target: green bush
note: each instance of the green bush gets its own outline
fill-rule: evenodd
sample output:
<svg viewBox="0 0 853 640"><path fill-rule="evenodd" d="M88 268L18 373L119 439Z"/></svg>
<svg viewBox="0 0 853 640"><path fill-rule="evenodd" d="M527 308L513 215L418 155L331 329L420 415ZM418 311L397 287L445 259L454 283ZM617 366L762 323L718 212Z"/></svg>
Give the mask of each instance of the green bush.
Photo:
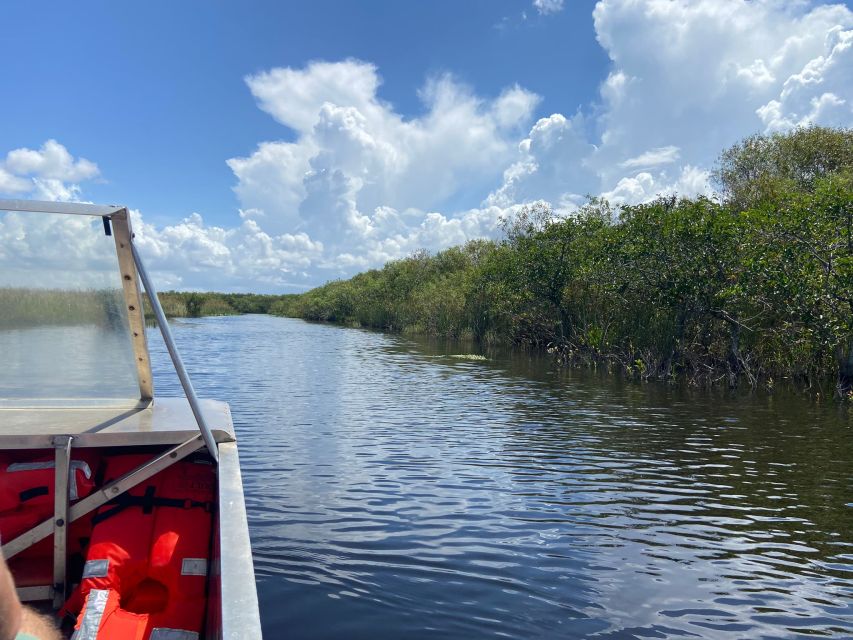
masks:
<svg viewBox="0 0 853 640"><path fill-rule="evenodd" d="M722 153L715 175L721 199L662 197L650 203L613 209L606 202L594 199L570 217L558 217L545 205L528 206L504 223L505 238L501 242L476 241L431 255L423 251L344 281L333 281L303 294L283 297L269 308L271 313L307 319L446 337L473 336L476 340L522 344L545 348L564 361L607 362L638 378L685 378L696 383L758 384L788 377L810 385L834 378L839 392L849 394L853 382L853 130L811 127L782 134L752 136Z"/></svg>

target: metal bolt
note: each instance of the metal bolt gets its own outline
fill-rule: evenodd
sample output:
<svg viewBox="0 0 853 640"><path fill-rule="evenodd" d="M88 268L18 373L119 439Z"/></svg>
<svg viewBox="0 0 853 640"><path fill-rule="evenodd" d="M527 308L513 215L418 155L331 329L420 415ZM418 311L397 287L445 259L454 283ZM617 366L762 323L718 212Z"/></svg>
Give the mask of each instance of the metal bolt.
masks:
<svg viewBox="0 0 853 640"><path fill-rule="evenodd" d="M62 527L66 524L65 523L64 519L60 518L56 520L56 524L58 527Z"/></svg>
<svg viewBox="0 0 853 640"><path fill-rule="evenodd" d="M111 492L115 494L119 493L119 487L115 486L111 488Z"/></svg>

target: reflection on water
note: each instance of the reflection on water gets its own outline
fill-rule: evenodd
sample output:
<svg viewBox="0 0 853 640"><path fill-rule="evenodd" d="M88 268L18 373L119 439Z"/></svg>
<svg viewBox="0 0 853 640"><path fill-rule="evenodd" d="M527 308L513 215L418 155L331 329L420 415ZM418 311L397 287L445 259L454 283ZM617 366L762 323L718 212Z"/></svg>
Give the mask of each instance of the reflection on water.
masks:
<svg viewBox="0 0 853 640"><path fill-rule="evenodd" d="M139 400L139 387L127 325L109 325L72 324L35 326L31 328L0 328L0 405L25 405L37 402L60 406L95 400L120 402L132 405Z"/></svg>
<svg viewBox="0 0 853 640"><path fill-rule="evenodd" d="M804 634L845 637L853 634L853 419L835 404L815 405L788 395L756 398L682 392L662 386L624 384L605 377L556 370L545 360L515 353L494 353L487 362L444 357L471 350L263 316L176 321L175 334L200 394L230 401L238 432L265 634L270 638L567 637L684 637L699 638L786 637ZM161 344L154 339L158 392L177 392Z"/></svg>

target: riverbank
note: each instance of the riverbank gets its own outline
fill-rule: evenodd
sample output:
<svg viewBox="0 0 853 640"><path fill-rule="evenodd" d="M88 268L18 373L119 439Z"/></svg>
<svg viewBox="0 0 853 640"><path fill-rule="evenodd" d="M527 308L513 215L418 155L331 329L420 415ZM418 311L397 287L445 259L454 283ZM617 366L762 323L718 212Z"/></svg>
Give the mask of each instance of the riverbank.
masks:
<svg viewBox="0 0 853 640"><path fill-rule="evenodd" d="M124 305L124 297L118 289L96 289L82 290L23 287L1 287L0 292L0 328L24 328L38 325L101 324L114 321L120 314L120 307ZM289 295L273 295L207 292L185 292L167 291L159 293L158 297L167 317L200 317L254 313L267 314L272 305L287 299ZM155 319L147 299L143 294L143 306L146 319Z"/></svg>
<svg viewBox="0 0 853 640"><path fill-rule="evenodd" d="M850 397L853 387L853 131L811 127L783 135L754 136L722 153L715 176L721 194L717 199L662 197L644 205L616 207L595 199L569 217L561 217L543 204L532 204L504 222L505 240L475 241L434 254L425 251L356 276L277 301L269 309L274 314L398 332L521 345L547 350L563 363L601 365L637 379L685 380L694 385L763 386L770 388L786 379L807 387L834 386L839 396Z"/></svg>
<svg viewBox="0 0 853 640"><path fill-rule="evenodd" d="M288 295L275 295L240 293L194 292L165 291L157 295L167 317L199 317L225 315L236 315L249 313L264 314L269 313L271 306L289 297ZM144 305L146 318L154 318L146 298Z"/></svg>

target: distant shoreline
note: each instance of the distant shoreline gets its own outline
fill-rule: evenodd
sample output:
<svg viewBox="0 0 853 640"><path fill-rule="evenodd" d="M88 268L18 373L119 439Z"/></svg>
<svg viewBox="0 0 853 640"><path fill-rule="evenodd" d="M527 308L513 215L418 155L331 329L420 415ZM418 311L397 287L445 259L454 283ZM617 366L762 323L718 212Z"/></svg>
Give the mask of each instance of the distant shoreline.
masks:
<svg viewBox="0 0 853 640"><path fill-rule="evenodd" d="M0 287L0 328L23 328L42 325L92 324L99 325L113 321L121 316L124 300L120 289L75 289L15 287ZM249 313L268 313L272 305L286 299L287 295L204 292L185 292L168 291L159 293L158 297L167 317L174 318L234 315ZM146 320L154 320L147 298L143 294L143 304Z"/></svg>
<svg viewBox="0 0 853 640"><path fill-rule="evenodd" d="M720 186L720 198L661 196L646 204L613 207L599 198L566 215L538 202L522 208L503 221L504 241L477 240L433 254L422 250L405 259L280 300L269 307L273 314L397 332L452 338L471 338L483 343L524 345L549 351L561 363L603 366L640 380L685 380L698 386L727 385L771 388L784 380L812 389L834 384L836 395L853 401L853 130L808 127L781 134L751 136L721 154L714 178Z"/></svg>

